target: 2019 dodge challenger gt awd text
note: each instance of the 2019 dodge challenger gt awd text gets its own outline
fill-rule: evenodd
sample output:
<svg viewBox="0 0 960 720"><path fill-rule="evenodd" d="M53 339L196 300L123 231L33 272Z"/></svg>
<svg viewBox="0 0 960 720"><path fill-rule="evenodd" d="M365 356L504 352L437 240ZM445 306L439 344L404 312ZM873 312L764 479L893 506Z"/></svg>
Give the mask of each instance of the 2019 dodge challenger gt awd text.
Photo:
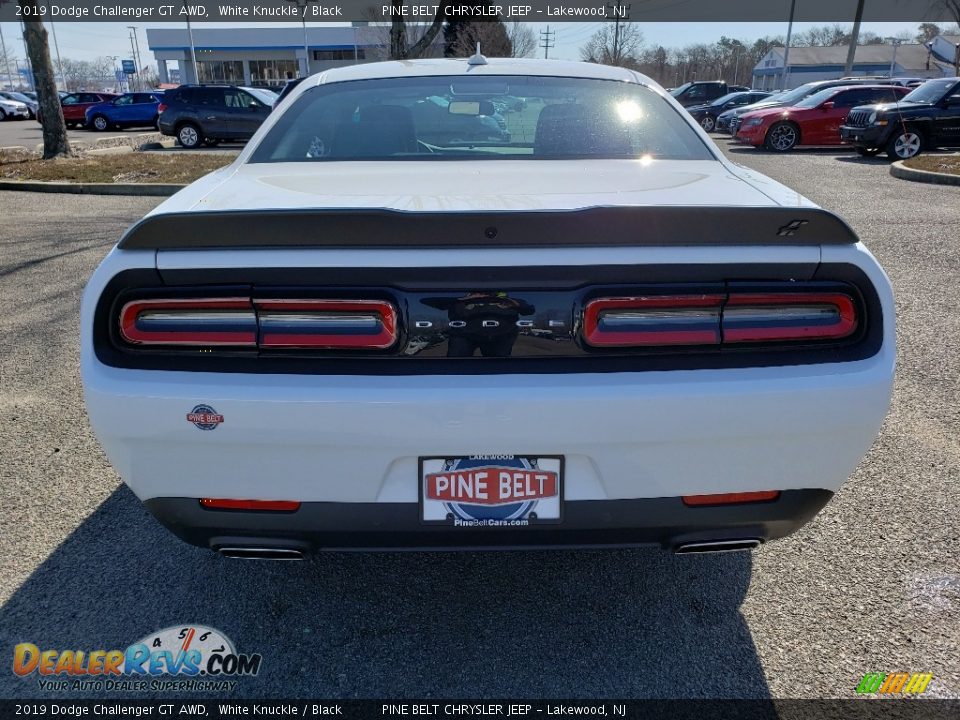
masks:
<svg viewBox="0 0 960 720"><path fill-rule="evenodd" d="M748 549L799 529L825 505L870 447L888 408L894 369L894 316L890 282L845 222L782 185L728 161L680 105L650 79L626 69L557 61L487 60L478 54L471 59L389 62L329 70L301 82L233 162L168 199L126 232L89 281L82 307L82 371L90 419L104 449L126 483L165 526L186 541L236 557L292 558L317 549L655 545L678 552ZM444 108L419 125L423 102ZM487 135L460 131L488 125L499 129Z"/></svg>

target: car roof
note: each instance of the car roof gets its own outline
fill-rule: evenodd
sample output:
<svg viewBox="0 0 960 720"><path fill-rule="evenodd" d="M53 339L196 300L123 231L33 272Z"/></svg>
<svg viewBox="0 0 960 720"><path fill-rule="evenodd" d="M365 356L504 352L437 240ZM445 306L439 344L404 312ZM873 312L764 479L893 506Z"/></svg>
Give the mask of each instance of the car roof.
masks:
<svg viewBox="0 0 960 720"><path fill-rule="evenodd" d="M303 85L312 86L329 83L355 80L460 75L485 76L510 75L568 77L627 81L654 85L653 81L645 76L628 69L584 62L514 58L488 58L484 65L470 65L467 58L450 59L425 59L401 61L389 61L348 66L326 70L311 77Z"/></svg>

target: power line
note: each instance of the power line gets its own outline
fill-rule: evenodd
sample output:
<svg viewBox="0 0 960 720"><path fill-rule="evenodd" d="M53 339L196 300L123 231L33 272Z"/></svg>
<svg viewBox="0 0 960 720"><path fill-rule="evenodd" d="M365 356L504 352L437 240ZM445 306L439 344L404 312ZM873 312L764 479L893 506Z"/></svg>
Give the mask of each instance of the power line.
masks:
<svg viewBox="0 0 960 720"><path fill-rule="evenodd" d="M545 30L540 31L541 38L540 47L543 47L545 51L545 59L549 59L549 52L551 48L555 46L555 37L556 31L550 32L550 26L548 25Z"/></svg>

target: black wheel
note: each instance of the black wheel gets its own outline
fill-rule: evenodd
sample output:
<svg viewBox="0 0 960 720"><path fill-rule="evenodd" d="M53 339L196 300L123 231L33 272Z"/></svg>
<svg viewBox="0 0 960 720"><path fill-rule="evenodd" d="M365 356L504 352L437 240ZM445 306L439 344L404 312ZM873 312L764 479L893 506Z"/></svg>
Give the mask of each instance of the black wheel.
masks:
<svg viewBox="0 0 960 720"><path fill-rule="evenodd" d="M707 132L713 132L716 127L716 122L715 118L710 115L705 115L702 119L700 123L702 128Z"/></svg>
<svg viewBox="0 0 960 720"><path fill-rule="evenodd" d="M90 120L90 125L93 130L101 132L108 130L110 126L109 120L105 116L97 114Z"/></svg>
<svg viewBox="0 0 960 720"><path fill-rule="evenodd" d="M856 152L860 155L866 157L871 157L875 156L880 152L880 148L874 148L856 147Z"/></svg>
<svg viewBox="0 0 960 720"><path fill-rule="evenodd" d="M0 122L5 121L7 118L6 112L1 108L0 109Z"/></svg>
<svg viewBox="0 0 960 720"><path fill-rule="evenodd" d="M185 123L178 128L177 133L177 139L183 148L194 149L204 142L204 137L198 126L192 123Z"/></svg>
<svg viewBox="0 0 960 720"><path fill-rule="evenodd" d="M778 152L786 152L794 149L799 142L800 138L799 128L792 123L783 121L774 124L768 131L764 141L765 148L771 151Z"/></svg>
<svg viewBox="0 0 960 720"><path fill-rule="evenodd" d="M76 125L75 123L66 121L65 125L67 129L73 129L77 126Z"/></svg>
<svg viewBox="0 0 960 720"><path fill-rule="evenodd" d="M920 154L923 149L924 141L923 137L918 131L905 128L895 132L887 144L886 151L889 158L893 160L904 160L912 158Z"/></svg>
<svg viewBox="0 0 960 720"><path fill-rule="evenodd" d="M208 138L204 140L204 145L210 147L214 147L219 146L220 140L216 139Z"/></svg>

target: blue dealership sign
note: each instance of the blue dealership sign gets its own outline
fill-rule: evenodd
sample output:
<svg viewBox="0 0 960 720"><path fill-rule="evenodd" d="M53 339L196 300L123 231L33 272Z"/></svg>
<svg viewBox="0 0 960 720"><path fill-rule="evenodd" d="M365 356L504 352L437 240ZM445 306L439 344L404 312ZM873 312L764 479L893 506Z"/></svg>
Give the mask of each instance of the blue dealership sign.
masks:
<svg viewBox="0 0 960 720"><path fill-rule="evenodd" d="M129 60L122 60L122 65L123 73L129 75L138 73L137 72L135 61L131 59Z"/></svg>

